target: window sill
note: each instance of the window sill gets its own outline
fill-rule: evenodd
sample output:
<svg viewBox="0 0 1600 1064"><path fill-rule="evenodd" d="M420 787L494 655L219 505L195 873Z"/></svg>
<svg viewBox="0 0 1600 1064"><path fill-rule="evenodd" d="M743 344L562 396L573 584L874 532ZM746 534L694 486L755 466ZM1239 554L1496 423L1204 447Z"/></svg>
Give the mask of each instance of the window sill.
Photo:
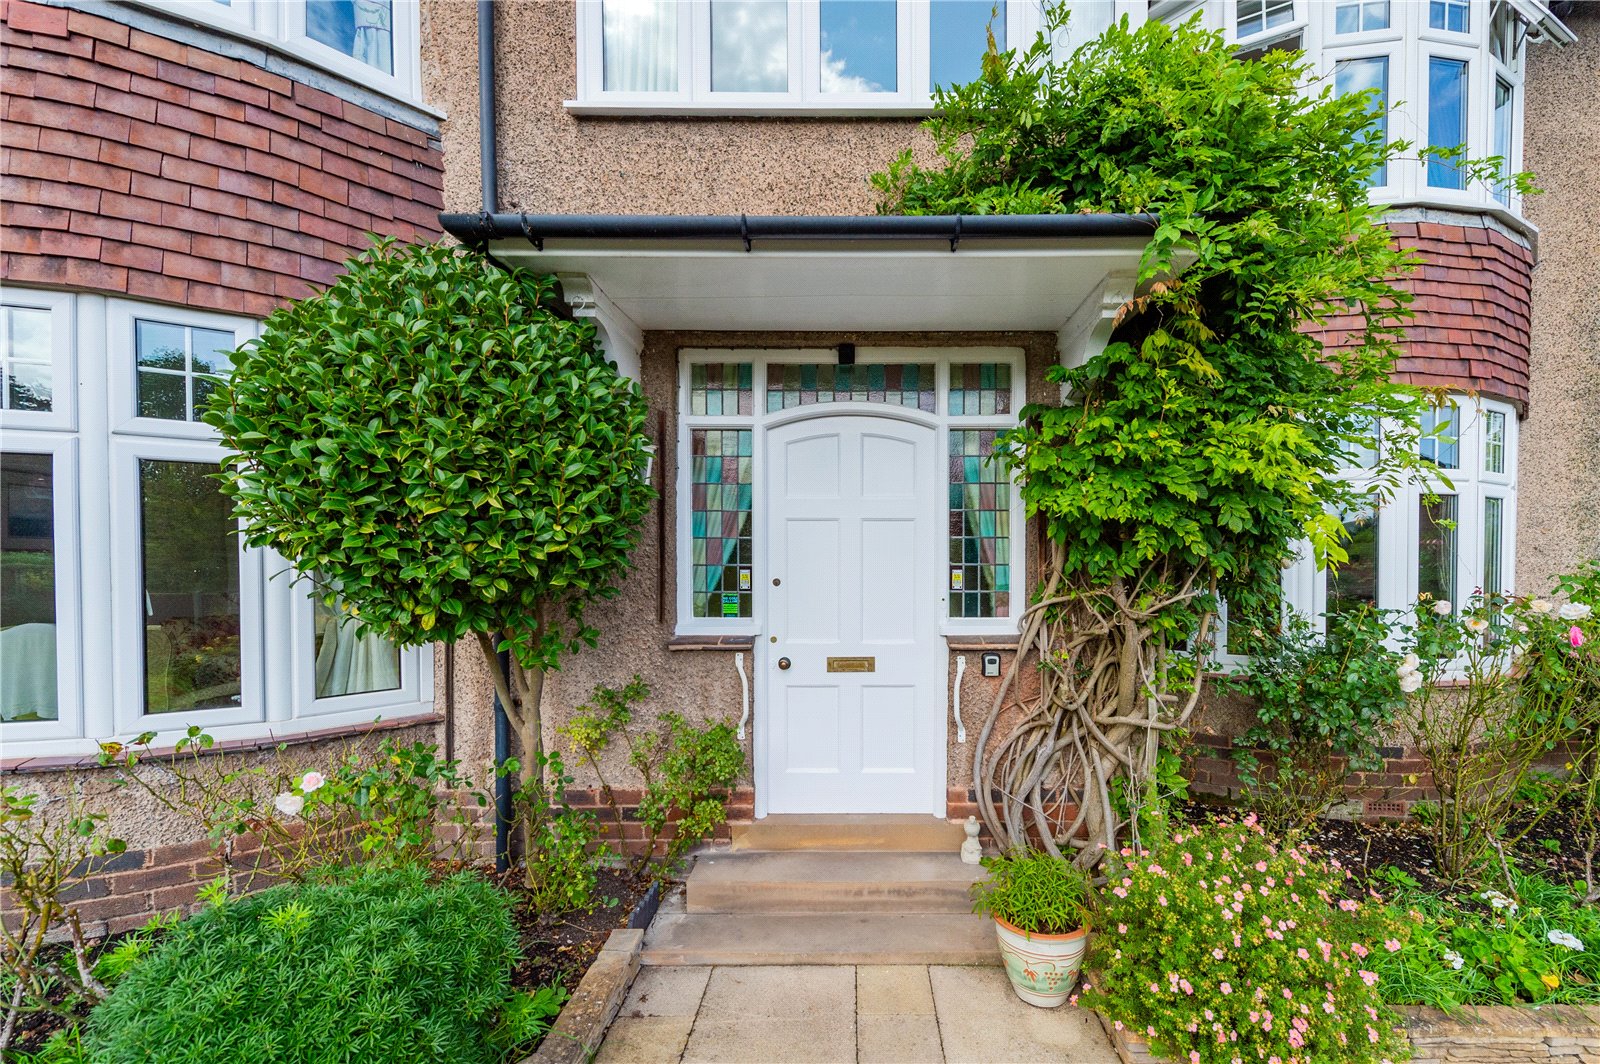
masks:
<svg viewBox="0 0 1600 1064"><path fill-rule="evenodd" d="M444 722L443 713L430 711L356 725L333 726L280 735L270 734L249 738L219 740L201 754L242 753L273 749L279 746L296 746L337 738L344 738ZM0 759L0 775L53 772L99 768L98 752L79 754L26 756ZM154 747L147 756L164 757L173 753L173 746ZM73 745L79 745L80 740L72 740Z"/></svg>
<svg viewBox="0 0 1600 1064"><path fill-rule="evenodd" d="M873 102L828 105L802 101L762 103L662 102L637 101L631 102L603 102L568 100L563 103L566 112L576 117L660 117L739 118L762 117L891 119L921 120L934 113L932 103L912 104L900 102L878 104Z"/></svg>
<svg viewBox="0 0 1600 1064"><path fill-rule="evenodd" d="M1017 635L946 634L944 638L948 649L953 652L962 651L1005 651L1016 652L1019 648L1019 639Z"/></svg>
<svg viewBox="0 0 1600 1064"><path fill-rule="evenodd" d="M666 649L671 652L714 651L752 651L755 643L755 635L675 635L666 643Z"/></svg>

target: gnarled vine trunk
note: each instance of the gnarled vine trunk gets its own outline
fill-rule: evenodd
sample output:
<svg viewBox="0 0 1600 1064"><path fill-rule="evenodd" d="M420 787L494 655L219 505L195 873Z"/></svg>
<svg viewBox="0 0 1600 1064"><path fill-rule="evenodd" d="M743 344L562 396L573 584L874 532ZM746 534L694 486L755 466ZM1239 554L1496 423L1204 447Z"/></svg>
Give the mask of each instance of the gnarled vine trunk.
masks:
<svg viewBox="0 0 1600 1064"><path fill-rule="evenodd" d="M1075 586L1063 573L1064 548L1054 543L1044 561L1043 591L1023 616L1019 648L978 735L973 759L978 806L985 824L1001 847L1038 847L1090 869L1106 853L1137 839L1139 809L1165 734L1186 726L1199 700L1203 674L1201 663L1214 616L1203 610L1187 649L1173 645L1159 619L1215 591L1201 571L1158 560L1131 580L1117 580L1104 587ZM1011 697L1020 671L1031 657L1040 671L1039 693L1024 699Z"/></svg>

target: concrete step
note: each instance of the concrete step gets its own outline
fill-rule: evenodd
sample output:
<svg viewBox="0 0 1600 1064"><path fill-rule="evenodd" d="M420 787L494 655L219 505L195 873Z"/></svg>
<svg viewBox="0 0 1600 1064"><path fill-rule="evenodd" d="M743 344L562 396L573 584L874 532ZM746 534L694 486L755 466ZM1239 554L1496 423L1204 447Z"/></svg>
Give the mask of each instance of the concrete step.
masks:
<svg viewBox="0 0 1600 1064"><path fill-rule="evenodd" d="M813 851L743 851L700 855L687 881L687 910L691 913L942 913L965 914L971 913L970 885L984 874L980 866L963 864L955 853L898 852L864 853Z"/></svg>
<svg viewBox="0 0 1600 1064"><path fill-rule="evenodd" d="M748 914L662 913L645 934L641 963L653 966L708 965L997 965L1000 959L993 922L987 917L971 914Z"/></svg>
<svg viewBox="0 0 1600 1064"><path fill-rule="evenodd" d="M795 850L937 852L958 853L965 836L962 825L929 815L889 815L781 814L746 823L730 825L732 850Z"/></svg>

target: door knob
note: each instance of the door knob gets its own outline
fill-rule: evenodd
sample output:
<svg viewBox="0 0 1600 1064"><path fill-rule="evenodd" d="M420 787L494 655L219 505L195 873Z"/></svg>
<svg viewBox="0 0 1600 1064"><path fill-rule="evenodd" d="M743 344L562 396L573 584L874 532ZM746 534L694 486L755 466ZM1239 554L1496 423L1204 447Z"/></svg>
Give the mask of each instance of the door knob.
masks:
<svg viewBox="0 0 1600 1064"><path fill-rule="evenodd" d="M777 663L779 669L786 672L791 666L791 660L787 657L780 657Z"/></svg>

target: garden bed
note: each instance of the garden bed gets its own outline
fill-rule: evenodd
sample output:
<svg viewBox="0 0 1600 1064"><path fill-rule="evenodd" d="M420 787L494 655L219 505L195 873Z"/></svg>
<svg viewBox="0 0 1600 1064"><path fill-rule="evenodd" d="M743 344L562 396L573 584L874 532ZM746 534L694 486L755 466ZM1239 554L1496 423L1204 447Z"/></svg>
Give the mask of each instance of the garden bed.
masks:
<svg viewBox="0 0 1600 1064"><path fill-rule="evenodd" d="M511 975L514 989L530 990L557 983L573 990L615 929L628 927L649 889L649 881L629 874L626 870L599 867L595 896L598 902L593 912L541 913L519 900L514 913L523 955ZM501 885L515 897L519 895L519 872L514 870L501 879Z"/></svg>
<svg viewBox="0 0 1600 1064"><path fill-rule="evenodd" d="M1494 1006L1470 1008L1452 1015L1428 1007L1402 1006L1395 1008L1403 1020L1404 1030L1413 1050L1412 1064L1442 1064L1498 1060L1522 1062L1559 1061L1568 1064L1583 1064L1600 1059L1600 1006L1556 1006L1521 1008ZM1144 1039L1125 1029L1120 1029L1102 1017L1101 1021L1121 1064L1168 1064L1167 1059L1153 1055Z"/></svg>

